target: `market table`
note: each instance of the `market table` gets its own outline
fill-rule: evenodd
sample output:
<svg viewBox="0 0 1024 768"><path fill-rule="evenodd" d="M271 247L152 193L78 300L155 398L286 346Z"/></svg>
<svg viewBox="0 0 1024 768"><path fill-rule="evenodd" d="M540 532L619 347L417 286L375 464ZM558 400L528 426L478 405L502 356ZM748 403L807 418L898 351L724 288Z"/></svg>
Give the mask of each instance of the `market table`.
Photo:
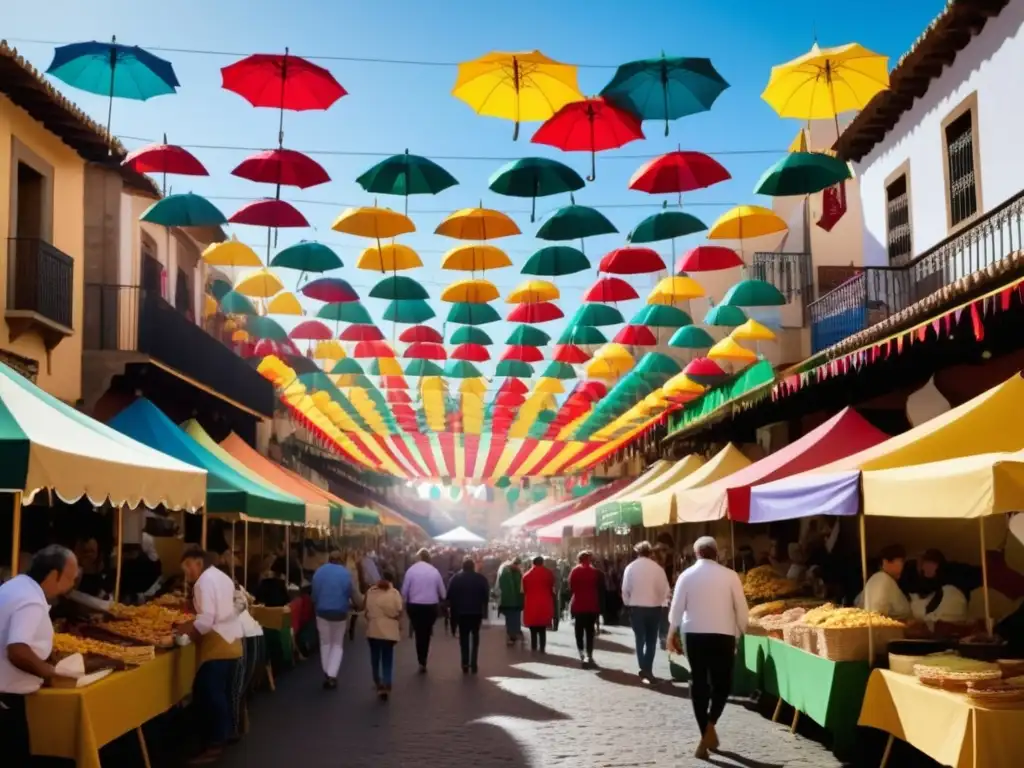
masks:
<svg viewBox="0 0 1024 768"><path fill-rule="evenodd" d="M27 710L33 755L76 760L77 768L100 768L99 749L135 728L139 733L140 743L148 763L146 748L140 729L143 724L170 710L191 692L196 670L195 646L191 645L160 654L154 659L124 672L115 672L90 686L78 689L43 689L27 698Z"/></svg>
<svg viewBox="0 0 1024 768"><path fill-rule="evenodd" d="M940 690L923 685L915 677L886 670L874 670L870 676L860 713L859 725L875 728L889 734L889 740L881 766L886 764L894 738L899 738L943 765L955 768L995 768L1020 766L1024 749L1024 709L1019 705L985 706L976 703L963 694Z"/></svg>
<svg viewBox="0 0 1024 768"><path fill-rule="evenodd" d="M758 671L747 666L744 650L749 639L758 640L764 640L768 638L750 638L746 636L740 639L733 671L733 680L731 695L736 696L749 696L760 689L761 681ZM690 675L688 662L685 656L668 653L671 678L678 682L690 682Z"/></svg>
<svg viewBox="0 0 1024 768"><path fill-rule="evenodd" d="M279 667L283 665L291 665L293 661L291 612L290 606L275 607L259 606L254 606L249 610L252 617L263 627L266 640L268 657L272 661L277 661Z"/></svg>

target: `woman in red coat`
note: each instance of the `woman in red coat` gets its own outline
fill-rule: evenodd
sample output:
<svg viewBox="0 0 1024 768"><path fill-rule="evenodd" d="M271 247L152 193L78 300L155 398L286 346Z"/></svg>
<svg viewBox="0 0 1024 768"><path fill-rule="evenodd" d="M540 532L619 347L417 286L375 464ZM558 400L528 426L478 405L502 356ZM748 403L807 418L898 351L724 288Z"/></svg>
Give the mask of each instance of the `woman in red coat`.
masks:
<svg viewBox="0 0 1024 768"><path fill-rule="evenodd" d="M555 577L544 565L544 557L538 556L532 560L532 566L522 578L522 584L524 604L523 613L523 623L530 631L532 651L546 652L546 629L553 622L555 613Z"/></svg>

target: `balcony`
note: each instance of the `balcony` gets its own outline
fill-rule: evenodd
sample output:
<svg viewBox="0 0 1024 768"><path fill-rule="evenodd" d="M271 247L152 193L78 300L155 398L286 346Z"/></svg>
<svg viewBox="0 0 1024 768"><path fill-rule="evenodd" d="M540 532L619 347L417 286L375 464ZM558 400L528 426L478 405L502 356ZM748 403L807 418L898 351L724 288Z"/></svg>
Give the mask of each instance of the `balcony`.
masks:
<svg viewBox="0 0 1024 768"><path fill-rule="evenodd" d="M145 357L200 386L265 416L272 416L275 399L272 385L244 360L157 294L135 286L87 284L85 288L86 318L83 345L87 352L125 353Z"/></svg>
<svg viewBox="0 0 1024 768"><path fill-rule="evenodd" d="M816 353L893 316L942 289L1001 262L1024 247L1024 190L974 223L905 264L887 267L865 267L851 278L810 305L809 310L812 329L812 351Z"/></svg>
<svg viewBox="0 0 1024 768"><path fill-rule="evenodd" d="M813 298L814 285L812 260L810 253L794 252L755 252L751 264L751 277L767 282L774 286L784 295L788 304L798 306L801 313L800 326L806 325L806 310ZM783 316L784 325L788 325L786 316Z"/></svg>
<svg viewBox="0 0 1024 768"><path fill-rule="evenodd" d="M12 340L27 332L38 333L48 351L73 333L74 259L52 245L38 238L8 238L7 305L5 315Z"/></svg>

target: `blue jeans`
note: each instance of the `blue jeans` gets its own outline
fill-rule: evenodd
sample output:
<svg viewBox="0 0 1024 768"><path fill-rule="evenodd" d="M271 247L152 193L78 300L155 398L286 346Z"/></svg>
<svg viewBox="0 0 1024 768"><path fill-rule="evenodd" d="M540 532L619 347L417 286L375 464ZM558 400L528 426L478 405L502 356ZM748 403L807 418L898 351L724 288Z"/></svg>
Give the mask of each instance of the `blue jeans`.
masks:
<svg viewBox="0 0 1024 768"><path fill-rule="evenodd" d="M510 639L518 639L522 634L521 624L522 616L522 609L517 609L503 608L503 612L505 620L506 633Z"/></svg>
<svg viewBox="0 0 1024 768"><path fill-rule="evenodd" d="M232 709L232 698L235 670L242 660L212 660L204 662L196 673L193 689L193 699L202 722L205 726L208 744L212 746L224 745L232 735L234 720Z"/></svg>
<svg viewBox="0 0 1024 768"><path fill-rule="evenodd" d="M659 638L659 628L661 623L662 607L633 607L629 608L630 616L630 621L635 637L636 651L640 673L649 675L653 674L653 665Z"/></svg>
<svg viewBox="0 0 1024 768"><path fill-rule="evenodd" d="M379 685L391 686L393 677L393 665L395 642L383 639L369 638L370 656L374 682Z"/></svg>

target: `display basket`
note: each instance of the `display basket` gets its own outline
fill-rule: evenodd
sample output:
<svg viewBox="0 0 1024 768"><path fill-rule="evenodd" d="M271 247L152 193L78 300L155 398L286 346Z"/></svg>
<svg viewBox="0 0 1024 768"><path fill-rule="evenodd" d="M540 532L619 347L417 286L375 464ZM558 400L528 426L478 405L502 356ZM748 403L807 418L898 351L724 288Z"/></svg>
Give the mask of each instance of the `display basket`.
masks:
<svg viewBox="0 0 1024 768"><path fill-rule="evenodd" d="M799 623L788 625L782 629L783 637L783 641L787 644L805 651L812 654L817 655L818 637L814 627L810 627Z"/></svg>
<svg viewBox="0 0 1024 768"><path fill-rule="evenodd" d="M889 642L904 638L905 631L904 627L849 627L837 628L813 627L817 655L835 662L856 661L869 661L872 647L876 657L887 655Z"/></svg>

